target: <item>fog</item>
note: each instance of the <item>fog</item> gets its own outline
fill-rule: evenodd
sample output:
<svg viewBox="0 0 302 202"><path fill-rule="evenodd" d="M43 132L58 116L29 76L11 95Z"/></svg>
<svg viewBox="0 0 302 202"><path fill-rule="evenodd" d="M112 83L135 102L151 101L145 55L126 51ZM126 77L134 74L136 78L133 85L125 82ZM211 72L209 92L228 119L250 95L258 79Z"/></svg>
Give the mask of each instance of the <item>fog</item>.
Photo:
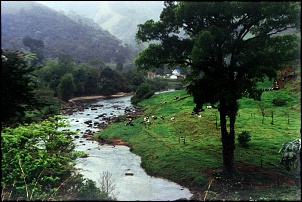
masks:
<svg viewBox="0 0 302 202"><path fill-rule="evenodd" d="M115 36L125 43L134 44L134 37L137 30L137 25L145 23L145 21L152 19L157 22L164 7L164 1L37 1L37 2L57 11L62 12L65 14L72 12L74 12L84 17L91 19L96 23L102 28L108 31Z"/></svg>

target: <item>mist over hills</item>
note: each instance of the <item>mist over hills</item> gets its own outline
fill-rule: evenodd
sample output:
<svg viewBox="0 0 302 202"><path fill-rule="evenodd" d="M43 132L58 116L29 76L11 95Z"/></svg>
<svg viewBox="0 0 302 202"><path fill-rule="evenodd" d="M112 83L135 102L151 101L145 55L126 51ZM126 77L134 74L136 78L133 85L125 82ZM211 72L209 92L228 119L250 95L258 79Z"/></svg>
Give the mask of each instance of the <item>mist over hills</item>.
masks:
<svg viewBox="0 0 302 202"><path fill-rule="evenodd" d="M123 46L121 41L106 30L103 29L93 22L88 19L82 18L77 21L68 17L62 12L56 11L46 6L36 2L30 1L1 1L1 48L12 49L14 50L22 48L28 50L29 48L24 45L23 41L25 36L35 42L39 42L40 46L40 51L43 51L43 55L48 58L54 58L61 54L68 54L78 61L87 62L94 60L101 60L107 63L113 62L114 63L124 63L132 55L134 50L128 46Z"/></svg>
<svg viewBox="0 0 302 202"><path fill-rule="evenodd" d="M135 35L137 31L137 25L142 24L147 20L152 19L156 21L159 20L160 14L164 7L164 1L55 1L37 1L55 10L63 12L67 14L71 11L76 13L84 17L92 19L97 24L104 29L108 31L119 39L124 43L135 45Z"/></svg>

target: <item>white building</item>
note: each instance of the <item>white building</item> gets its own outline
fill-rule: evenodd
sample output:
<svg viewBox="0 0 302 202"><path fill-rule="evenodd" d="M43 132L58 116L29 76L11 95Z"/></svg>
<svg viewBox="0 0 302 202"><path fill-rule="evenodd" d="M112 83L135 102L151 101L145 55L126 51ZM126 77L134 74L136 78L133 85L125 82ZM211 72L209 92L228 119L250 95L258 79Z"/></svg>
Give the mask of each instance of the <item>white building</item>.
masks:
<svg viewBox="0 0 302 202"><path fill-rule="evenodd" d="M170 79L176 79L179 78L175 75L172 75L171 74Z"/></svg>

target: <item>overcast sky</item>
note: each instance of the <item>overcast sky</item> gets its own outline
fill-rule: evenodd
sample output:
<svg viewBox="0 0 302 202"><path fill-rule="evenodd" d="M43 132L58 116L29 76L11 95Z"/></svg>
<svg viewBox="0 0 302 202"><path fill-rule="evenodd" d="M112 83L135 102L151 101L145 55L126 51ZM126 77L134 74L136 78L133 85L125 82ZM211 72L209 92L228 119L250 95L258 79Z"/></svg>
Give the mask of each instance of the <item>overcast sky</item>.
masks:
<svg viewBox="0 0 302 202"><path fill-rule="evenodd" d="M86 17L93 18L95 13L101 12L105 12L112 11L112 8L119 7L119 8L124 7L126 11L131 10L135 10L137 13L146 14L146 16L154 15L159 17L160 13L164 7L164 1L35 1L45 5L55 10L60 11L68 12L72 10L75 11L79 14Z"/></svg>

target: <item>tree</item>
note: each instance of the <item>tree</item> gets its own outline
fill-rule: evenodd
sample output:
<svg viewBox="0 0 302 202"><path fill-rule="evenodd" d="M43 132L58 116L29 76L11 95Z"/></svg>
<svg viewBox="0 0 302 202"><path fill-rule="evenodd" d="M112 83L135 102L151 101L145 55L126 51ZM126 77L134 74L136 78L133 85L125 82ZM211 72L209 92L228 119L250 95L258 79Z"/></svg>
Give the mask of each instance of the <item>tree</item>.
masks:
<svg viewBox="0 0 302 202"><path fill-rule="evenodd" d="M85 90L86 74L87 69L86 71L87 66L82 63L80 63L74 70L74 80L76 87L75 95L78 96L80 96L84 94Z"/></svg>
<svg viewBox="0 0 302 202"><path fill-rule="evenodd" d="M235 138L235 127L236 115L239 107L237 101L244 96L260 100L262 91L256 88L256 83L263 80L265 76L269 78L274 78L279 67L292 60L299 58L298 52L300 36L296 34L278 34L283 31L289 29L295 30L300 28L300 2L294 2L203 2L183 2L167 1L158 21L149 20L142 24L138 25L138 31L136 35L137 42L150 42L148 48L139 53L135 63L139 69L162 68L166 65L190 68L186 76L187 90L193 97L196 105L194 111L200 111L205 103L218 104L219 106L223 160L223 173L231 176L236 172L234 160ZM229 117L229 132L227 128L227 117ZM154 41L159 43L150 43Z"/></svg>
<svg viewBox="0 0 302 202"><path fill-rule="evenodd" d="M119 92L129 92L130 90L128 86L129 86L129 82L126 79L119 71L115 70L113 70L109 67L105 67L105 68L101 70L100 75L98 79L98 83L99 93L105 95L110 95L115 94Z"/></svg>
<svg viewBox="0 0 302 202"><path fill-rule="evenodd" d="M58 91L56 89L59 83L60 79L60 77L57 66L58 66L58 61L53 59L48 59L43 67L37 71L37 74L42 83L47 83L54 92Z"/></svg>
<svg viewBox="0 0 302 202"><path fill-rule="evenodd" d="M58 58L58 64L56 70L60 76L61 78L64 74L68 73L72 73L73 69L75 65L75 64L71 56L67 54L60 54Z"/></svg>
<svg viewBox="0 0 302 202"><path fill-rule="evenodd" d="M25 111L33 109L37 103L34 91L37 86L37 81L35 77L34 73L39 67L30 63L30 61L34 60L35 56L31 54L25 54L20 51L10 52L5 50L1 50L2 68L2 107L2 112L1 110L2 118L1 123L4 125L10 125L15 124L22 121L25 116Z"/></svg>
<svg viewBox="0 0 302 202"><path fill-rule="evenodd" d="M133 75L135 75L131 80L131 84L135 86L138 86L145 82L145 79L143 75L135 74Z"/></svg>
<svg viewBox="0 0 302 202"><path fill-rule="evenodd" d="M97 84L99 80L99 77L98 79L101 69L96 67L90 66L85 69L86 71L86 81L84 85L84 90L85 94L97 94L98 92Z"/></svg>
<svg viewBox="0 0 302 202"><path fill-rule="evenodd" d="M36 54L37 58L37 62L41 63L44 58L44 42L41 40L34 39L27 36L24 36L22 40L24 46L26 46L30 48L30 52Z"/></svg>
<svg viewBox="0 0 302 202"><path fill-rule="evenodd" d="M70 73L66 73L60 80L60 84L58 86L58 91L60 96L62 100L66 102L71 98L73 97L73 93L75 92L76 88L76 86L74 82L74 78L72 74Z"/></svg>
<svg viewBox="0 0 302 202"><path fill-rule="evenodd" d="M123 63L119 62L116 64L116 70L121 71L123 70Z"/></svg>
<svg viewBox="0 0 302 202"><path fill-rule="evenodd" d="M258 100L257 105L258 105L261 112L262 118L262 124L264 124L264 119L266 112L265 111L265 107L263 102L259 101Z"/></svg>
<svg viewBox="0 0 302 202"><path fill-rule="evenodd" d="M117 89L115 87L115 82L113 80L109 79L106 76L104 79L103 77L99 83L98 81L98 87L99 93L100 91L102 95L106 95L107 96L118 93Z"/></svg>

